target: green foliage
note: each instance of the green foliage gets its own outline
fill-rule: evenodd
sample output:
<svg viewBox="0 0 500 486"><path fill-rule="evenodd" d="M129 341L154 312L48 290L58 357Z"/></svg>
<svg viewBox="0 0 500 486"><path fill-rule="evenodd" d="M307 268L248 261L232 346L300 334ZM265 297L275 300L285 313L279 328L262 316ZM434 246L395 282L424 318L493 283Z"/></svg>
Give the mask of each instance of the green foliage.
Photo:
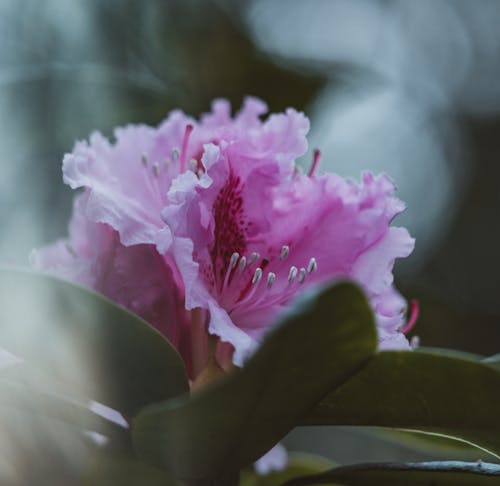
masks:
<svg viewBox="0 0 500 486"><path fill-rule="evenodd" d="M29 364L52 386L80 399L94 399L118 410L127 416L133 415L142 407L152 402L166 399L188 392L188 385L182 361L171 345L144 321L99 295L75 285L44 275L12 270L2 270L0 274L0 342L3 347Z"/></svg>
<svg viewBox="0 0 500 486"><path fill-rule="evenodd" d="M323 473L295 479L285 483L285 486L303 486L316 484L346 486L402 486L492 486L500 483L500 465L478 462L471 463L450 461L439 462L363 464L351 466L339 467Z"/></svg>
<svg viewBox="0 0 500 486"><path fill-rule="evenodd" d="M18 415L22 414L56 419L70 426L80 435L82 429L92 430L119 441L123 442L126 431L118 425L92 412L87 406L51 393L47 393L4 378L4 375L12 374L0 369L0 425L10 420L10 416L14 413Z"/></svg>
<svg viewBox="0 0 500 486"><path fill-rule="evenodd" d="M240 486L279 486L288 481L297 477L316 474L322 472L334 466L332 462L319 456L304 454L290 454L286 468L280 471L274 471L264 475L261 475L252 470L248 469L242 472L240 479Z"/></svg>
<svg viewBox="0 0 500 486"><path fill-rule="evenodd" d="M229 469L237 470L257 459L283 437L321 397L344 382L364 365L376 350L376 336L372 313L363 294L353 284L343 283L329 288L304 300L288 313L242 370L232 373L227 379L191 397L162 403L147 408L133 421L133 439L140 456L173 472L180 477L194 479L219 477Z"/></svg>
<svg viewBox="0 0 500 486"><path fill-rule="evenodd" d="M130 486L182 486L182 484L166 474L165 471L159 470L145 463L140 461L135 457L130 455L111 453L104 450L95 453L86 472L83 485L88 486L107 486L111 485Z"/></svg>
<svg viewBox="0 0 500 486"><path fill-rule="evenodd" d="M261 456L297 425L347 425L399 431L394 437L404 443L413 434L426 434L434 447L446 446L448 452L459 454L460 449L449 448L450 438L472 444L500 457L500 359L498 355L483 361L477 356L445 350L394 351L376 352L376 332L372 313L363 294L355 285L343 282L307 295L281 319L244 367L190 395L182 360L172 346L144 321L90 291L47 276L11 270L0 271L0 344L23 361L0 371L0 425L11 434L32 430L31 422L40 424L38 436L45 434L59 457L68 457L49 436L54 423L58 430L57 437L64 436L79 448L83 429L98 431L110 440L106 449L89 448L93 456L85 476L86 484L153 484L178 485L184 480L202 485L236 484L239 472ZM500 465L462 462L375 464L340 467L321 474L332 464L305 457L293 459L285 471L259 476L247 469L240 476L241 486L273 486L291 480L290 485L314 484L365 485L487 485L500 483ZM113 407L131 420L133 433L93 414L85 404L92 399Z"/></svg>
<svg viewBox="0 0 500 486"><path fill-rule="evenodd" d="M304 419L303 424L377 426L419 430L441 434L465 440L484 448L495 454L500 454L500 370L492 363L483 363L465 354L449 351L428 350L408 352L380 352L352 379L336 390L332 390Z"/></svg>

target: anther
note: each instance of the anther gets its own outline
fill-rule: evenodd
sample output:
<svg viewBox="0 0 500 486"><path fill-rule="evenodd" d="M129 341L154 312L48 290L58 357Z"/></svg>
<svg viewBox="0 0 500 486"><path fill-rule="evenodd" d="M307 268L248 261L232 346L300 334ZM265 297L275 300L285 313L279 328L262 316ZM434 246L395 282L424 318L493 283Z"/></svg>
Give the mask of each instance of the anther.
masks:
<svg viewBox="0 0 500 486"><path fill-rule="evenodd" d="M174 148L172 151L172 160L175 161L179 159L180 153L178 148Z"/></svg>
<svg viewBox="0 0 500 486"><path fill-rule="evenodd" d="M230 268L234 268L235 267L237 263L239 258L239 254L236 252L234 252L231 257L230 260Z"/></svg>
<svg viewBox="0 0 500 486"><path fill-rule="evenodd" d="M267 278L267 287L270 288L271 288L274 283L276 279L276 274L272 272L269 272Z"/></svg>
<svg viewBox="0 0 500 486"><path fill-rule="evenodd" d="M287 257L289 253L289 246L285 245L281 247L280 258L281 260L285 260Z"/></svg>
<svg viewBox="0 0 500 486"><path fill-rule="evenodd" d="M252 280L252 284L255 285L259 283L262 277L263 272L261 268L259 266L255 271Z"/></svg>
<svg viewBox="0 0 500 486"><path fill-rule="evenodd" d="M299 272L298 280L301 285L304 281L306 277L306 270L305 268L301 268Z"/></svg>
<svg viewBox="0 0 500 486"><path fill-rule="evenodd" d="M317 263L315 258L311 258L308 264L307 268L307 272L309 273L313 273L317 268Z"/></svg>
<svg viewBox="0 0 500 486"><path fill-rule="evenodd" d="M154 162L152 166L152 170L155 177L158 177L159 173L159 166L158 162Z"/></svg>
<svg viewBox="0 0 500 486"><path fill-rule="evenodd" d="M220 292L223 293L227 287L229 282L230 277L234 268L237 264L239 258L239 254L235 251L231 256L228 267L227 266L226 272L223 283L222 284Z"/></svg>
<svg viewBox="0 0 500 486"><path fill-rule="evenodd" d="M295 278L297 275L298 271L297 267L293 266L291 266L289 271L288 278L288 282L292 282Z"/></svg>
<svg viewBox="0 0 500 486"><path fill-rule="evenodd" d="M141 156L141 161L143 166L146 167L147 167L148 163L148 158L147 154L143 152Z"/></svg>
<svg viewBox="0 0 500 486"><path fill-rule="evenodd" d="M246 264L246 257L244 256L240 258L238 269L241 274L245 268Z"/></svg>
<svg viewBox="0 0 500 486"><path fill-rule="evenodd" d="M198 163L196 159L190 159L189 164L191 169L195 174L197 173Z"/></svg>
<svg viewBox="0 0 500 486"><path fill-rule="evenodd" d="M260 256L259 253L255 252L253 252L250 257L248 264L250 266L258 260Z"/></svg>

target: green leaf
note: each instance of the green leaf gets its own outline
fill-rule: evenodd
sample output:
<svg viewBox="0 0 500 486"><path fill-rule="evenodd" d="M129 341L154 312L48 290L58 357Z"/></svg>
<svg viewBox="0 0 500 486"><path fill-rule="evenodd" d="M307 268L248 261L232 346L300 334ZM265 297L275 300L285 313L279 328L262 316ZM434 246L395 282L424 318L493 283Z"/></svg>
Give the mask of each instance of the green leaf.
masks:
<svg viewBox="0 0 500 486"><path fill-rule="evenodd" d="M172 346L143 320L91 291L49 276L14 270L2 270L0 274L0 345L42 372L48 381L63 388L68 396L94 399L120 411L126 416L133 415L146 404L184 394L188 391L188 385L182 361Z"/></svg>
<svg viewBox="0 0 500 486"><path fill-rule="evenodd" d="M132 423L133 441L140 456L175 473L178 477L194 479L219 477L248 465L262 455L284 436L311 407L328 391L340 385L363 366L376 349L376 333L372 313L362 292L353 284L341 283L312 296L308 295L277 325L243 369L236 371L223 380L197 393L190 399L173 400L146 408Z"/></svg>
<svg viewBox="0 0 500 486"><path fill-rule="evenodd" d="M321 474L293 479L284 485L289 486L302 486L314 484L332 484L346 486L402 486L487 486L500 484L500 465L478 462L471 463L454 461L445 461L443 462L399 463L363 464L336 468Z"/></svg>
<svg viewBox="0 0 500 486"><path fill-rule="evenodd" d="M116 424L92 412L87 406L54 394L35 390L19 383L14 383L4 379L0 378L0 424L9 423L12 410L18 413L22 413L30 415L37 415L54 418L63 422L76 426L77 433L81 433L83 429L94 431L111 438L115 438L120 441L125 440L129 432Z"/></svg>
<svg viewBox="0 0 500 486"><path fill-rule="evenodd" d="M239 486L280 486L285 482L299 476L311 475L322 472L333 467L335 464L325 458L308 454L295 453L291 453L288 459L288 463L285 469L278 471L274 471L264 475L259 474L252 470L247 469L241 473Z"/></svg>
<svg viewBox="0 0 500 486"><path fill-rule="evenodd" d="M419 430L423 433L434 433L467 441L481 447L494 454L500 455L500 370L459 353L426 350L409 352L380 352L355 376L341 387L331 392L318 403L302 422L303 425L337 425L376 426Z"/></svg>
<svg viewBox="0 0 500 486"><path fill-rule="evenodd" d="M491 454L467 442L438 434L433 434L426 432L407 430L369 427L363 430L367 434L385 442L389 442L412 450L422 454L431 455L438 459L440 458L445 459L452 457L456 460L468 461L480 459L486 460L491 459Z"/></svg>
<svg viewBox="0 0 500 486"><path fill-rule="evenodd" d="M500 370L500 354L496 354L496 355L486 358L482 360L483 363L493 367L494 368Z"/></svg>
<svg viewBox="0 0 500 486"><path fill-rule="evenodd" d="M183 486L178 481L168 476L165 472L138 460L137 458L130 455L125 455L110 453L105 450L98 450L94 454L84 478L83 485L94 486L107 486L111 485L130 486Z"/></svg>

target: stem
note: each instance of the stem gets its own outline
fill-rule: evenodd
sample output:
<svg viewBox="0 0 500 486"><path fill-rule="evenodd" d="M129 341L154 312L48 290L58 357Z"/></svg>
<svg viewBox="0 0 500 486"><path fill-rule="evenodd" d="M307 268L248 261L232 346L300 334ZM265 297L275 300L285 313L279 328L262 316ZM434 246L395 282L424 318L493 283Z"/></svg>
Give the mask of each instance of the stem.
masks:
<svg viewBox="0 0 500 486"><path fill-rule="evenodd" d="M199 373L204 369L208 361L208 347L207 340L208 336L207 334L205 312L200 308L196 308L191 311L191 357L193 378L196 378Z"/></svg>
<svg viewBox="0 0 500 486"><path fill-rule="evenodd" d="M208 359L212 358L216 359L216 355L217 347L219 342L219 338L215 335L208 333L207 340L207 348Z"/></svg>

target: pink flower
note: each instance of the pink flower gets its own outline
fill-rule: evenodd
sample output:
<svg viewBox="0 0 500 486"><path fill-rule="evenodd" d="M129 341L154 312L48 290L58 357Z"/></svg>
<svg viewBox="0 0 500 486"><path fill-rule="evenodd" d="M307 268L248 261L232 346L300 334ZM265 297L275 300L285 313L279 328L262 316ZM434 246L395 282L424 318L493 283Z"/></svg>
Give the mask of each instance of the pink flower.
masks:
<svg viewBox="0 0 500 486"><path fill-rule="evenodd" d="M63 162L64 181L73 188L84 188L84 193L76 200L69 241L40 251L35 264L95 289L145 318L181 348L191 375L196 377L203 363L210 352L201 335L207 331L220 338L216 354L221 366L231 360L240 367L284 308L304 287L336 278L351 278L364 287L376 314L381 348L406 348L409 344L400 329L404 323L405 301L392 286L394 259L407 256L413 249L413 240L404 228L390 227L391 221L405 206L393 196L394 186L387 177L364 174L361 185L333 174L317 175L318 153L307 176L299 174L294 161L307 150L308 118L292 109L261 119L267 108L262 101L249 97L240 112L232 119L228 102L221 100L214 102L211 113L203 115L199 122L175 110L158 127L132 126L115 130L115 144L94 133L88 142L77 142L73 153L66 155ZM175 315L179 326L165 327Z"/></svg>
<svg viewBox="0 0 500 486"><path fill-rule="evenodd" d="M182 287L177 282L169 256L160 255L153 244L142 244L126 247L120 241L118 233L107 224L93 222L85 214L89 195L87 191L75 198L72 217L69 227L69 236L67 240L61 240L52 245L32 251L31 262L33 267L87 287L100 293L146 320L169 340L184 356L189 355L189 328Z"/></svg>
<svg viewBox="0 0 500 486"><path fill-rule="evenodd" d="M285 114L273 115L263 125L258 117L267 111L265 103L253 98L248 98L239 114L232 120L228 102L224 100L214 100L211 113L202 115L200 123L177 110L170 113L167 119L156 128L140 125L133 125L115 130L116 143L112 144L99 133L91 134L90 143L84 142L77 143L72 153L65 156L63 162L63 180L73 189L85 188L89 191L85 211L89 220L108 224L119 233L121 242L127 246L144 243L149 244L157 241L159 232L164 226L160 214L163 207L169 204L167 193L174 179L181 173L193 174L201 169L200 162L204 144L236 139L240 140L241 151L258 158L271 151L282 164L291 164L297 155L303 153L308 145L305 138L309 124L304 116L291 109Z"/></svg>
<svg viewBox="0 0 500 486"><path fill-rule="evenodd" d="M364 174L360 185L333 174L315 175L319 153L308 176L300 175L294 168L293 158L284 158L273 149L256 155L248 152L246 137L206 145L201 162L204 169L196 175L191 172L181 174L173 183L169 193L169 202L161 213L168 227L159 248L171 250L184 282L187 309L202 308L208 312L208 331L234 347L233 363L240 366L262 338L277 316L303 287L337 278L351 278L363 287L371 301L378 321L381 348L408 348L408 342L401 331L406 303L392 286L394 259L409 256L415 243L405 228L389 227L392 220L405 206L393 196L394 186L386 176L375 177L368 173ZM287 130L277 130L267 141L269 148L277 147L286 152L287 142L280 139ZM291 149L295 156L302 154Z"/></svg>
<svg viewBox="0 0 500 486"><path fill-rule="evenodd" d="M33 266L82 284L101 293L145 319L169 339L181 353L194 388L218 376L233 363L241 366L288 304L306 287L339 278L351 278L364 288L376 315L381 348L409 348L403 331L406 302L394 288L392 270L395 259L410 255L414 242L405 228L390 227L392 219L405 208L393 195L394 186L388 178L365 173L360 184L333 174L316 175L320 152L316 152L309 175L302 175L294 163L307 150L308 119L293 109L261 119L268 109L262 101L250 97L233 119L227 101L214 101L211 113L203 115L199 122L176 110L156 128L135 125L115 130L115 144L94 132L89 142L79 142L63 162L64 181L74 189L84 188L75 200L68 238L33 253ZM256 467L263 471L285 464L286 456L278 445Z"/></svg>
<svg viewBox="0 0 500 486"><path fill-rule="evenodd" d="M292 164L295 157L307 148L305 136L309 126L306 117L290 109L286 114L272 115L264 125L259 118L267 109L264 103L254 98L248 98L240 112L232 119L229 104L223 100L214 101L211 113L203 115L199 122L175 110L156 128L141 125L115 129L115 143L111 143L98 133L92 134L89 142L78 142L72 152L64 157L63 166L64 181L74 189L83 188L84 193L76 198L68 240L61 241L33 253L32 261L35 268L50 272L93 289L141 316L166 336L181 352L190 376L193 376L192 367L193 360L202 363L206 357L206 344L196 341L191 345L190 327L186 324L188 316L184 309L183 283L169 254L160 255L153 246L164 238L165 224L161 218L161 209L170 203L167 194L172 184L181 173L197 181L196 173L202 171L201 160L205 143L237 139L242 141L241 151L259 157L271 151L282 164ZM195 312L192 320L197 321Z"/></svg>

